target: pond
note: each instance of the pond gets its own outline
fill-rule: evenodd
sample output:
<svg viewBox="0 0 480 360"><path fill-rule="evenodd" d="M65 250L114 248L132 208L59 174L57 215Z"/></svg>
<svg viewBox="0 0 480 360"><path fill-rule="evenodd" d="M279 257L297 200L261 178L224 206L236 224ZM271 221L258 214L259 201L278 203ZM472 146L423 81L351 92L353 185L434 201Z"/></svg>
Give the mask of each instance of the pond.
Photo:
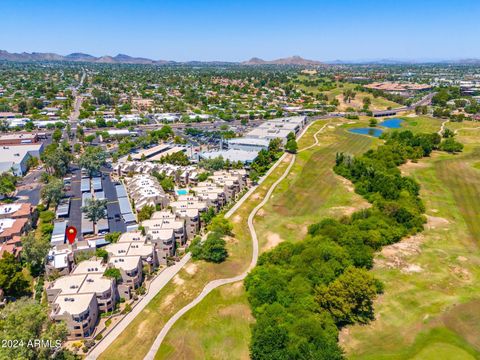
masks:
<svg viewBox="0 0 480 360"><path fill-rule="evenodd" d="M402 119L396 118L392 118L384 121L379 124L381 126L389 128L393 128L396 129L401 128L401 124L403 121Z"/></svg>
<svg viewBox="0 0 480 360"><path fill-rule="evenodd" d="M376 128L353 128L349 130L349 132L357 134L366 135L375 137L379 137L383 132L383 130Z"/></svg>

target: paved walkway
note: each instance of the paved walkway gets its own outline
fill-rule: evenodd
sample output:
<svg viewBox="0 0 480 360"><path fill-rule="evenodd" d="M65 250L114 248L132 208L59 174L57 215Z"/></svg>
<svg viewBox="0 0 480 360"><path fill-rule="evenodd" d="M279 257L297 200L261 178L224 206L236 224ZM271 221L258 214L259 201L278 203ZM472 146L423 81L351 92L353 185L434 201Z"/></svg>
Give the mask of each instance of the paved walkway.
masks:
<svg viewBox="0 0 480 360"><path fill-rule="evenodd" d="M151 347L144 360L150 360L154 359L165 337L175 323L179 319L187 312L199 303L213 290L221 286L243 280L252 269L256 266L259 253L259 247L258 240L253 221L256 214L267 202L276 188L288 175L296 159L296 155L291 155L291 159L287 168L278 180L272 184L264 198L250 213L247 221L252 241L252 258L249 266L247 270L241 274L231 278L213 280L207 284L199 295L191 302L181 309L169 319L160 332ZM225 216L230 217L246 199L249 195L255 191L258 186L250 189L245 195L242 202L237 203ZM274 171L287 155L286 152L263 177L261 182L270 175ZM301 152L319 144L317 135L325 129L330 121L314 134L315 143L298 151ZM313 123L312 121L303 131L298 138L299 140Z"/></svg>
<svg viewBox="0 0 480 360"><path fill-rule="evenodd" d="M115 339L123 332L130 323L146 306L158 293L182 268L191 258L191 254L187 253L179 262L172 266L168 267L164 270L154 279L150 285L148 292L124 318L120 320L110 332L100 341L96 345L90 353L88 354L87 359L95 359L112 344Z"/></svg>

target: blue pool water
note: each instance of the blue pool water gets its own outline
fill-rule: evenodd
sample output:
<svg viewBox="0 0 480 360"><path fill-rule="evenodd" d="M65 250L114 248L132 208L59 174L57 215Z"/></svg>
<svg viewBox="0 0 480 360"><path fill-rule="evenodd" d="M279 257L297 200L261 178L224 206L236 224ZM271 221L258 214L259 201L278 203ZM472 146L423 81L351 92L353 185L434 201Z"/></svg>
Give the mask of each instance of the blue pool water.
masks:
<svg viewBox="0 0 480 360"><path fill-rule="evenodd" d="M353 128L348 131L357 134L367 135L375 137L379 137L383 132L383 130L375 128Z"/></svg>
<svg viewBox="0 0 480 360"><path fill-rule="evenodd" d="M176 191L177 195L186 195L188 194L188 190L186 189L179 189L177 190Z"/></svg>
<svg viewBox="0 0 480 360"><path fill-rule="evenodd" d="M379 124L381 126L389 128L393 128L396 129L401 127L401 122L402 124L403 120L398 118L392 118L384 121Z"/></svg>

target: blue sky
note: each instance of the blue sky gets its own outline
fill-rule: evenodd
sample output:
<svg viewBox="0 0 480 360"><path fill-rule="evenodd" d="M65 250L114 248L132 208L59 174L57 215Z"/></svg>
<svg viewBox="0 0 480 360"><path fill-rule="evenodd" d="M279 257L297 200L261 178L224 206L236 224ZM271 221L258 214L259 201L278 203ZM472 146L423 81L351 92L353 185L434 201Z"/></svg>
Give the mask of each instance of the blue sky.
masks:
<svg viewBox="0 0 480 360"><path fill-rule="evenodd" d="M123 53L134 56L181 61L190 60L217 60L240 61L256 56L267 59L298 55L306 58L325 61L338 59L353 60L388 58L429 60L438 59L480 58L480 0L369 0L316 1L302 0L291 1L277 0L212 1L156 0L96 0L59 1L29 0L0 0L2 16L2 29L0 33L0 48L13 52L31 51L60 53L85 52L96 56Z"/></svg>

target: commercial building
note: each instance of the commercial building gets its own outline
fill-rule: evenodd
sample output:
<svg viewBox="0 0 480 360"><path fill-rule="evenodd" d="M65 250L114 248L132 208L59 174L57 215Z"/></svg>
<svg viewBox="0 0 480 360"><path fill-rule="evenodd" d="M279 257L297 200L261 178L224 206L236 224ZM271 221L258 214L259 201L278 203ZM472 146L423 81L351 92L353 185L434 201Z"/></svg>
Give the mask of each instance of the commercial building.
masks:
<svg viewBox="0 0 480 360"><path fill-rule="evenodd" d="M37 144L22 145L18 145L8 146L4 145L0 147L1 156L0 157L0 173L12 170L15 176L20 176L24 175L27 170L27 162L30 157L35 157L39 158L41 153L43 152L43 146L42 142Z"/></svg>
<svg viewBox="0 0 480 360"><path fill-rule="evenodd" d="M1 146L8 145L20 145L33 144L38 142L39 140L38 135L34 133L14 133L10 134L0 135L0 144Z"/></svg>

